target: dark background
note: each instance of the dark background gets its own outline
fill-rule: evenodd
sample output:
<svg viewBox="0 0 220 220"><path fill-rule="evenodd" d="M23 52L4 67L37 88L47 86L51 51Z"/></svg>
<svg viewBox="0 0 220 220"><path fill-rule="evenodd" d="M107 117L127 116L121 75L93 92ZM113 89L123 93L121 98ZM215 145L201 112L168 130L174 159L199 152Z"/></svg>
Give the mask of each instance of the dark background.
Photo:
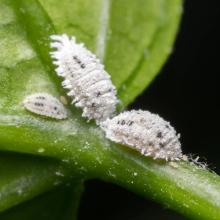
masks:
<svg viewBox="0 0 220 220"><path fill-rule="evenodd" d="M184 154L193 153L206 158L208 164L214 164L216 174L220 174L220 108L219 104L220 96L220 82L219 78L220 70L220 58L219 54L220 48L220 36L219 32L220 26L220 0L186 0L184 4L184 11L182 20L178 35L174 47L174 51L155 80L142 95L137 98L133 104L129 106L129 109L140 109L147 110L158 114L166 120L170 122L181 135L182 150ZM161 205L155 203L134 194L118 186L97 180L92 180L85 183L85 190L79 212L79 220L91 219L102 220L118 220L151 219L155 220L164 219L169 219L182 220L186 218L168 209L163 209Z"/></svg>

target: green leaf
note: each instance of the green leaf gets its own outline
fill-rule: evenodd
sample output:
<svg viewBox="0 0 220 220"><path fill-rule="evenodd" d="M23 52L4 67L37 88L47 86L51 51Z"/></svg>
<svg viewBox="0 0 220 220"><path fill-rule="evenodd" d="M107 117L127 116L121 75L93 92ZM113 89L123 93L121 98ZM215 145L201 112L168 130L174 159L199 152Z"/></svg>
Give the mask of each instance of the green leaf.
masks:
<svg viewBox="0 0 220 220"><path fill-rule="evenodd" d="M2 84L0 91L1 95L0 100L0 106L1 112L8 112L12 111L17 113L21 112L25 114L22 101L24 97L31 93L43 91L58 95L57 87L53 84L56 80L58 85L58 80L48 74L48 70L47 66L43 65L42 61L48 63L48 67L52 65L48 52L49 48L48 42L50 33L54 33L54 30L47 32L47 36L44 37L44 32L40 29L45 29L45 25L50 25L49 20L42 8L38 7L42 14L41 19L35 19L37 27L26 28L21 20L23 15L27 20L32 19L27 15L33 14L33 10L37 8L33 3L33 8L28 8L31 10L27 10L19 5L19 1L13 1L13 6L18 8L17 15L9 3L9 1L1 0L1 6L2 14L4 15L3 11L7 12L8 17L6 19L3 15L0 19L0 38L1 44L0 67L0 81ZM33 31L38 30L37 34ZM34 49L38 47L38 51ZM32 38L33 35L36 36Z"/></svg>
<svg viewBox="0 0 220 220"><path fill-rule="evenodd" d="M172 51L172 47L176 34L180 20L181 10L181 0L171 0L167 1L161 1L160 15L158 21L158 26L153 38L150 44L143 52L138 64L133 70L129 76L123 82L118 90L118 98L122 101L121 108L123 108L132 102L152 81L159 72L163 65L166 60Z"/></svg>
<svg viewBox="0 0 220 220"><path fill-rule="evenodd" d="M167 19L163 16L166 12L164 7L170 7L173 3L168 2L165 6L160 0L150 1L152 0L123 1L113 0L114 1L104 0L88 1L84 4L80 4L80 0L74 1L66 0L64 4L57 0L55 1L40 1L53 20L59 32L77 36L78 42L85 42L85 45L99 57L104 62L107 71L112 77L113 84L119 89L126 86L125 83L140 64L144 53L151 45L155 38L155 34L163 27L165 29L168 23L172 23L171 28L167 31L171 38L164 42L164 47L171 47L180 16L180 12L177 15L176 8L181 6L181 1L175 1ZM146 72L142 71L142 85L139 90L132 94L125 93L132 96L129 101L123 97L119 97L125 108L135 97L142 92L149 83L149 76L144 80ZM150 74L151 81L160 69L157 69ZM167 53L159 58L159 62L163 62L168 55ZM161 19L166 19L163 25ZM176 17L173 18L173 13Z"/></svg>
<svg viewBox="0 0 220 220"><path fill-rule="evenodd" d="M58 160L51 158L20 154L0 151L0 211L7 209L21 202L34 198L34 197L47 191L53 189L62 183L68 183L69 179L69 173L67 167Z"/></svg>
<svg viewBox="0 0 220 220"><path fill-rule="evenodd" d="M70 36L72 35L77 36L78 42L85 42L86 46L103 60L107 70L112 77L113 84L117 87L119 93L118 96L121 102L120 108L124 108L129 104L151 83L169 55L176 35L181 15L182 0L172 0L166 1L154 0L121 1L115 0L111 1L107 0L99 1L97 0L92 2L88 1L84 4L80 4L80 0L73 1L69 0L62 2L57 0L53 1L46 1L40 0L42 4L48 12L60 33L66 33Z"/></svg>
<svg viewBox="0 0 220 220"><path fill-rule="evenodd" d="M45 220L73 220L77 219L76 217L78 205L82 190L82 187L76 186L78 187L67 185L69 186L60 187L54 191L48 192L35 198L31 200L21 204L0 214L1 220L31 220L29 219L36 220L40 220L38 219Z"/></svg>

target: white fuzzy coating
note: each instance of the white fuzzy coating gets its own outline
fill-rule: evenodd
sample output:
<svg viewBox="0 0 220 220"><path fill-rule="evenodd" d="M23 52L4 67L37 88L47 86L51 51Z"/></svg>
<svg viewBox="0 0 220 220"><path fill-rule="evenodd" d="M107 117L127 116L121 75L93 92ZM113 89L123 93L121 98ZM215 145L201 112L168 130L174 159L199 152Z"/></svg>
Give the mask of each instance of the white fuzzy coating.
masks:
<svg viewBox="0 0 220 220"><path fill-rule="evenodd" d="M112 119L108 119L104 122L101 123L101 127L106 133L106 138L118 143L128 146L140 152L144 155L153 157L154 159L177 160L182 157L181 145L178 139L179 139L180 135L177 135L176 132L169 122L166 121L157 115L151 113L148 111L137 110L139 111L132 110L120 114Z"/></svg>
<svg viewBox="0 0 220 220"><path fill-rule="evenodd" d="M61 102L56 98L49 94L43 93L37 93L26 97L23 101L25 108L34 113L50 117L58 119L62 119L67 118L67 113L65 108Z"/></svg>
<svg viewBox="0 0 220 220"><path fill-rule="evenodd" d="M84 44L76 44L75 37L72 37L70 41L66 34L60 35L52 35L50 38L58 42L51 43L51 47L58 49L54 52L50 52L52 58L57 59L53 63L59 67L56 69L57 75L66 78L62 83L63 87L70 90L67 95L75 98L72 103L75 103L75 106L83 109L82 117L88 117L89 120L94 119L97 125L108 118L113 117L117 102L115 86L112 83L110 79L110 75L104 70L104 66L101 64L99 59L95 59L97 57L84 47Z"/></svg>

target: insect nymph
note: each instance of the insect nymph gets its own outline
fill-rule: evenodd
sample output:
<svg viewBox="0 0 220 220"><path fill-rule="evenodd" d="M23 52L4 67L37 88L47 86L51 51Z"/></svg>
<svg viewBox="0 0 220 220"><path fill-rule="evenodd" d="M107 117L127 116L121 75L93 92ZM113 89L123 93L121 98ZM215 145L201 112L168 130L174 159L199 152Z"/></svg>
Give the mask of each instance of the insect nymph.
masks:
<svg viewBox="0 0 220 220"><path fill-rule="evenodd" d="M57 75L66 78L62 83L63 87L70 90L67 94L69 96L74 97L73 104L74 102L76 107L81 107L83 111L82 117L88 117L89 120L94 119L98 125L101 121L105 121L108 117L112 117L115 110L115 107L117 102L115 86L114 87L110 79L110 75L104 70L104 66L100 63L99 59L95 59L97 57L84 47L84 44L76 44L75 37L72 37L70 41L66 34L60 35L52 35L51 39L58 41L58 42L51 43L51 47L57 48L57 51L51 52L51 57L57 59L57 61L52 62L59 67L56 69Z"/></svg>
<svg viewBox="0 0 220 220"><path fill-rule="evenodd" d="M54 118L58 119L62 119L67 117L67 113L66 110L61 102L50 94L42 93L35 93L37 94L33 94L25 98L23 102L25 106L28 110L37 114L38 114Z"/></svg>
<svg viewBox="0 0 220 220"><path fill-rule="evenodd" d="M133 111L122 113L112 119L108 119L104 122L101 123L101 127L106 133L106 137L111 140L117 143L120 143L135 149L145 156L150 156L156 159L175 160L179 160L182 156L181 145L178 139L179 139L180 135L176 135L176 132L172 126L167 122L157 115L151 113L147 111L143 111L141 110L137 111L131 110Z"/></svg>

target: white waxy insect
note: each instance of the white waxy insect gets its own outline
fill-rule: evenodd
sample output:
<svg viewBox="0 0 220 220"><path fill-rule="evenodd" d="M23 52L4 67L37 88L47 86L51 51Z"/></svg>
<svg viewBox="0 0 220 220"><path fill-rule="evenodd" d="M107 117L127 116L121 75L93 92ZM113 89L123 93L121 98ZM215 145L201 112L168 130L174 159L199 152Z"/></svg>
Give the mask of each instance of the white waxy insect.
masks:
<svg viewBox="0 0 220 220"><path fill-rule="evenodd" d="M66 34L60 35L52 35L51 38L52 39L59 42L50 43L52 48L57 48L58 51L50 52L52 58L57 59L53 63L59 67L56 69L57 75L66 78L62 83L63 87L70 90L67 95L75 98L72 103L75 103L75 106L83 109L82 117L88 117L89 120L94 119L96 122L96 124L100 124L101 121L105 121L108 117L112 117L116 107L115 107L117 102L115 86L112 83L110 79L110 75L104 70L104 66L101 64L99 59L95 59L97 57L84 47L84 44L76 44L75 37L72 37L70 41Z"/></svg>
<svg viewBox="0 0 220 220"><path fill-rule="evenodd" d="M49 94L43 93L37 93L26 97L23 101L24 104L26 108L27 109L32 112L42 115L58 119L62 119L67 117L67 114L66 110L61 102L56 98Z"/></svg>
<svg viewBox="0 0 220 220"><path fill-rule="evenodd" d="M101 127L106 133L106 138L118 143L128 146L140 152L144 155L153 157L154 159L177 160L182 157L181 145L178 139L179 139L180 135L176 135L176 132L172 126L167 122L157 115L149 112L140 110L138 111L133 110L131 111L122 113L112 119L108 119L104 122L101 123Z"/></svg>

